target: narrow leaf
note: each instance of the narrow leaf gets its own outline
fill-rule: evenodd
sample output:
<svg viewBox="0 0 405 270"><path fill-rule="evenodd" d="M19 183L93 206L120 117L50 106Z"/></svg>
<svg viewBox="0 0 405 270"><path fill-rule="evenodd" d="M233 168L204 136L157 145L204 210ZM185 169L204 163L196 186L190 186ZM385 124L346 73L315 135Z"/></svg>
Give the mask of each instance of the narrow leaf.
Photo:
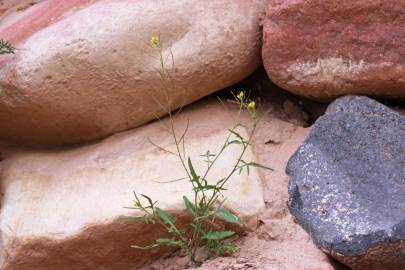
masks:
<svg viewBox="0 0 405 270"><path fill-rule="evenodd" d="M161 209L157 207L156 208L156 212L157 212L164 222L165 223L174 227L174 223L173 219L168 213Z"/></svg>
<svg viewBox="0 0 405 270"><path fill-rule="evenodd" d="M223 208L218 208L215 213L215 217L216 216L227 221L231 223L240 224L238 225L243 225L243 222L240 221L238 217L234 215L227 210Z"/></svg>
<svg viewBox="0 0 405 270"><path fill-rule="evenodd" d="M244 138L237 132L233 130L229 129L229 132L236 136L238 138L242 141L244 141Z"/></svg>
<svg viewBox="0 0 405 270"><path fill-rule="evenodd" d="M214 231L216 232L211 232L207 233L202 237L203 239L212 240L221 240L229 237L235 234L234 233L233 231Z"/></svg>
<svg viewBox="0 0 405 270"><path fill-rule="evenodd" d="M144 221L148 220L148 217L142 216L140 217L126 217L127 220L138 221Z"/></svg>
<svg viewBox="0 0 405 270"><path fill-rule="evenodd" d="M161 238L156 240L156 244L160 245L173 246L182 246L182 242L178 240L166 238Z"/></svg>
<svg viewBox="0 0 405 270"><path fill-rule="evenodd" d="M140 195L145 198L149 203L150 206L153 206L154 204L151 198L146 195L142 194Z"/></svg>
<svg viewBox="0 0 405 270"><path fill-rule="evenodd" d="M188 212L194 216L196 215L195 207L193 205L186 196L183 196L183 200L187 210L188 210Z"/></svg>
<svg viewBox="0 0 405 270"><path fill-rule="evenodd" d="M229 142L228 141L228 145L234 144L238 144L239 145L244 144L240 141L238 140L234 140Z"/></svg>
<svg viewBox="0 0 405 270"><path fill-rule="evenodd" d="M2 39L0 39L0 55L3 54L13 54L15 53L15 49L9 42Z"/></svg>
<svg viewBox="0 0 405 270"><path fill-rule="evenodd" d="M228 251L228 252L233 254L234 253L240 252L239 251L239 250L236 246L231 243L224 243L223 246L224 249Z"/></svg>
<svg viewBox="0 0 405 270"><path fill-rule="evenodd" d="M269 167L267 167L261 164L254 162L250 162L245 165L248 166L260 168L268 170L273 171L273 169Z"/></svg>
<svg viewBox="0 0 405 270"><path fill-rule="evenodd" d="M188 159L188 164L190 171L191 175L193 178L193 180L198 180L199 177L197 175L192 164L190 157Z"/></svg>

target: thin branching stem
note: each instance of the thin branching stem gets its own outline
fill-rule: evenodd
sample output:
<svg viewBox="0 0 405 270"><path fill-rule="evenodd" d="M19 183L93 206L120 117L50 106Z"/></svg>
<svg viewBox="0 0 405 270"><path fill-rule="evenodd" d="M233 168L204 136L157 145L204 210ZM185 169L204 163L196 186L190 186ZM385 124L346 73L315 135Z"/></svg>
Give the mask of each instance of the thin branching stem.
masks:
<svg viewBox="0 0 405 270"><path fill-rule="evenodd" d="M227 252L233 253L237 251L236 247L230 243L223 242L224 239L234 234L234 232L224 230L224 226L218 226L218 219L223 219L229 222L244 225L239 219L224 208L223 205L226 199L222 193L224 186L236 171L246 167L249 173L249 166L265 167L253 162L246 162L242 159L247 149L251 144L253 136L260 118L256 117L255 103L245 96L245 92L239 92L235 99L239 107L234 126L230 130L218 153L213 154L208 151L202 156L206 158L207 166L201 177L195 169L191 159L186 154L186 137L190 124L188 120L182 133L177 135L175 121L182 110L182 105L176 112L172 112L172 94L174 90L174 81L169 71L165 66L170 57L174 66L174 58L171 50L169 55L165 57L158 37L154 36L150 41L151 45L159 53L159 67L157 71L160 77L161 85L164 91L164 103L153 97L160 108L168 113L168 130L174 140L175 150L172 151L160 146L149 140L152 145L165 152L177 156L187 176L182 178L160 183L170 183L184 179L188 179L192 186L193 196L192 203L185 195L183 198L187 211L194 217L191 224L192 230L191 236L187 235L185 230L180 230L175 224L175 219L168 213L155 206L156 202L152 201L148 196L141 194L150 204L145 207L135 193L135 205L132 209L140 210L144 216L132 218L138 220L144 220L147 224L151 222L159 224L173 237L157 239L155 243L146 247L132 246L141 249L152 248L164 245L181 247L189 256L191 260L197 267L203 263L196 259L197 250L202 246L208 251L206 258L219 256ZM217 181L207 180L210 172L223 155L226 149L235 143L243 146L231 170L222 178ZM248 110L253 123L247 140L236 131L242 126L239 122L242 110Z"/></svg>

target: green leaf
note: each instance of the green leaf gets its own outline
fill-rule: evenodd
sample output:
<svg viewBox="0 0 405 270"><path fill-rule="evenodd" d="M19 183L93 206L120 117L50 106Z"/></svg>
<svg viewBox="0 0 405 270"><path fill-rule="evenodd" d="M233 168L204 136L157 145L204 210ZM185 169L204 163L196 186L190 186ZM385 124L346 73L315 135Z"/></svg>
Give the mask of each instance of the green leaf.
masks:
<svg viewBox="0 0 405 270"><path fill-rule="evenodd" d="M187 210L188 210L188 212L194 216L196 216L196 211L194 206L193 205L186 196L183 196L183 200Z"/></svg>
<svg viewBox="0 0 405 270"><path fill-rule="evenodd" d="M126 217L127 220L138 221L144 221L148 220L148 217L142 216L140 217Z"/></svg>
<svg viewBox="0 0 405 270"><path fill-rule="evenodd" d="M155 248L161 246L176 246L180 247L182 246L182 242L178 240L166 238L161 238L154 241L156 242L152 244L147 246L141 246L133 245L130 247L137 249L145 250Z"/></svg>
<svg viewBox="0 0 405 270"><path fill-rule="evenodd" d="M203 230L204 229L199 226L196 226L196 224L191 224L190 223L191 227L193 227L195 231L197 231L202 234L203 234L203 235L207 233Z"/></svg>
<svg viewBox="0 0 405 270"><path fill-rule="evenodd" d="M231 243L224 243L223 246L224 249L230 253L233 253L231 254L239 252L239 250L236 246Z"/></svg>
<svg viewBox="0 0 405 270"><path fill-rule="evenodd" d="M243 222L240 221L238 217L234 215L227 210L223 208L218 208L215 212L215 216L219 217L219 218L223 219L228 222L237 224L242 225L243 225Z"/></svg>
<svg viewBox="0 0 405 270"><path fill-rule="evenodd" d="M146 195L142 194L140 195L142 196L148 201L150 206L153 206L154 204L151 198Z"/></svg>
<svg viewBox="0 0 405 270"><path fill-rule="evenodd" d="M233 130L229 129L229 132L236 136L238 138L243 142L244 140L244 138L237 132Z"/></svg>
<svg viewBox="0 0 405 270"><path fill-rule="evenodd" d="M265 166L261 164L254 162L245 162L244 160L240 160L241 164L242 163L244 164L238 167L240 175L243 170L243 168L246 168L248 176L250 173L250 167L253 167L265 169L272 171L273 171L273 169Z"/></svg>
<svg viewBox="0 0 405 270"><path fill-rule="evenodd" d="M244 144L240 141L238 140L234 140L229 142L228 141L228 145L234 144L238 144L239 145Z"/></svg>
<svg viewBox="0 0 405 270"><path fill-rule="evenodd" d="M182 242L178 240L166 238L159 238L161 239L157 239L156 242L157 245L176 246L180 246L180 247L182 246Z"/></svg>
<svg viewBox="0 0 405 270"><path fill-rule="evenodd" d="M173 218L166 212L163 210L157 207L156 206L156 211L162 219L163 220L165 224L175 227Z"/></svg>
<svg viewBox="0 0 405 270"><path fill-rule="evenodd" d="M2 39L0 39L0 55L3 54L14 54L16 48L13 47L9 42Z"/></svg>
<svg viewBox="0 0 405 270"><path fill-rule="evenodd" d="M215 185L205 185L204 188L204 190L215 190L219 191L221 190L225 190L224 188L220 188Z"/></svg>
<svg viewBox="0 0 405 270"><path fill-rule="evenodd" d="M235 234L234 233L233 231L215 231L213 232L209 232L205 234L202 238L204 239L211 240L221 240L229 237Z"/></svg>
<svg viewBox="0 0 405 270"><path fill-rule="evenodd" d="M245 165L248 166L260 168L268 170L273 171L273 169L265 166L261 164L254 162L250 162Z"/></svg>
<svg viewBox="0 0 405 270"><path fill-rule="evenodd" d="M197 181L199 178L196 173L192 164L190 157L188 159L188 164L191 175L193 179L193 180Z"/></svg>

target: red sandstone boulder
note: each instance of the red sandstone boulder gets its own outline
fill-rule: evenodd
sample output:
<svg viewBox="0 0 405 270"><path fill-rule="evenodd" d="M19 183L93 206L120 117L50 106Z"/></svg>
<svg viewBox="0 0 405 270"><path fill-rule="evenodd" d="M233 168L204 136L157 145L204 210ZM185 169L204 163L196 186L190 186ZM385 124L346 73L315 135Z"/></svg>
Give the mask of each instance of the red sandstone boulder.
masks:
<svg viewBox="0 0 405 270"><path fill-rule="evenodd" d="M164 54L168 55L171 49L174 56L174 66L169 69L174 81L175 89L172 94L172 108L187 104L237 82L253 72L261 63L260 51L261 41L260 20L268 0L222 0L218 1L190 0L161 1L155 0L95 1L83 0L44 0L22 11L10 12L0 21L0 37L10 41L18 48L16 55L0 57L0 139L42 144L76 143L103 137L116 132L132 128L152 120L166 112L157 105L156 100L162 102L164 96L156 69L160 64L149 42L151 35L160 35ZM15 1L15 3L24 4L29 1Z"/></svg>
<svg viewBox="0 0 405 270"><path fill-rule="evenodd" d="M303 96L318 100L328 101L338 96L346 94L361 94L402 99L405 100L405 2L394 0L377 1L373 0L361 0L357 1L345 0L271 0L268 7L264 27L263 61L268 74L275 83L287 90Z"/></svg>

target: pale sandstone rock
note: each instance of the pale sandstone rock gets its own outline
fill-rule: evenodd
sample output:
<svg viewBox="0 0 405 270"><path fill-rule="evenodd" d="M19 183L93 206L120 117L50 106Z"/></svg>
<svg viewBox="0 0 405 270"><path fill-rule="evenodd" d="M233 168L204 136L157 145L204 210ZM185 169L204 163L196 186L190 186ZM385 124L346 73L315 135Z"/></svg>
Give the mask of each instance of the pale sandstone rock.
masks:
<svg viewBox="0 0 405 270"><path fill-rule="evenodd" d="M263 61L269 77L281 87L296 94L317 100L328 101L345 94L359 94L393 98L405 100L405 65L405 48L403 40L405 36L405 32L402 26L405 22L405 2L394 0L379 1L367 0L354 1L346 0L341 1L335 0L270 0L264 24L263 53Z"/></svg>
<svg viewBox="0 0 405 270"><path fill-rule="evenodd" d="M164 96L156 69L158 65L157 55L148 43L151 35L159 35L163 43L164 54L168 55L171 49L174 56L174 66L169 68L176 88L172 95L172 108L192 102L215 91L236 83L256 69L261 63L260 51L261 43L260 21L268 0L226 0L216 1L194 0L130 0L122 1L48 0L39 3L19 13L11 13L0 22L0 37L9 40L19 48L15 56L3 56L0 60L0 138L27 143L50 144L74 143L105 137L110 134L135 127L166 113L156 103L156 99L162 101Z"/></svg>
<svg viewBox="0 0 405 270"><path fill-rule="evenodd" d="M2 149L5 159L1 164L1 173L2 193L0 217L1 261L2 269L70 269L130 269L145 262L151 256L150 252L141 252L130 248L131 244L146 245L163 234L160 227L147 226L139 222L126 222L123 216L137 214L132 210L124 209L123 206L131 206L133 191L149 195L159 201L160 206L177 216L179 224L183 226L188 219L183 210L182 194L190 194L191 185L187 182L160 183L156 182L185 177L176 157L154 147L148 143L147 138L163 146L173 150L173 145L163 127L166 122L157 122L128 132L117 134L101 142L81 147L48 151L42 150L30 150ZM178 121L179 130L184 128L186 121L190 118L190 127L187 139L187 154L194 158L196 167L202 169L207 165L200 156L209 149L213 153L219 150L227 134L227 128L231 127L233 120L218 103L201 103L194 109L183 114ZM225 192L226 200L225 206L236 214L250 225L256 224L257 216L264 208L261 180L257 171L253 170L250 174L235 175L230 181ZM208 179L218 179L231 169L240 150L240 145L235 145L225 152L221 160L209 175ZM250 148L245 155L245 160L256 160ZM216 115L215 119L204 119L203 115Z"/></svg>

